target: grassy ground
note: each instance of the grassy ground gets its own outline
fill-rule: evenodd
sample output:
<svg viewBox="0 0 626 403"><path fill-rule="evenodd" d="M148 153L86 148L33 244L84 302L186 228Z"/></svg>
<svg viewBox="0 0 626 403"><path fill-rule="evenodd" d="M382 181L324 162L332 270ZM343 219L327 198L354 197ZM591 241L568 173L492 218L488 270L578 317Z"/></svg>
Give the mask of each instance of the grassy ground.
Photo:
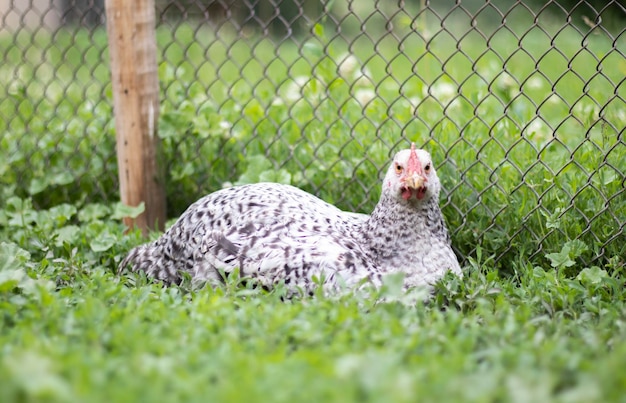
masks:
<svg viewBox="0 0 626 403"><path fill-rule="evenodd" d="M209 30L186 26L159 30L163 100L160 129L167 166L170 215L174 217L198 196L225 184L269 180L292 183L347 209L370 211L379 193L378 176L394 149L414 141L434 154L445 190L442 203L456 249L465 257L465 278L444 278L428 303L409 304L391 283L377 296L318 297L282 302L281 290L268 294L230 284L223 289L162 288L137 275L116 276L113 269L131 247L145 241L136 233L125 235L119 218L138 212L115 203L117 175L107 72L98 59L107 51L104 31L59 32L52 38L40 34L0 39L0 51L5 57L0 76L0 381L0 401L297 401L624 401L626 338L624 294L624 182L626 147L623 138L626 63L606 37L591 35L583 46L576 30L561 30L554 42L537 28L521 39L505 30L486 41L475 33L457 43L449 32L435 35L428 44L412 33L376 42L362 34L352 47L320 28L306 44L286 43L279 47L253 39L231 45L232 32L221 31L218 42Z"/></svg>
<svg viewBox="0 0 626 403"><path fill-rule="evenodd" d="M555 271L532 266L521 267L515 278L500 278L489 262L471 262L463 280L451 276L439 283L431 303L404 304L392 284L380 294L393 302L376 303L374 297L351 296L280 301L280 290L269 295L230 284L223 289L162 288L139 277L116 277L99 253L85 251L88 247L79 242L64 253L57 251L49 258L29 257L27 252L3 243L0 255L1 354L0 367L2 401L248 401L449 401L590 402L623 401L626 330L623 279L598 269L586 269L574 280ZM128 239L121 239L105 255L113 256L125 250Z"/></svg>

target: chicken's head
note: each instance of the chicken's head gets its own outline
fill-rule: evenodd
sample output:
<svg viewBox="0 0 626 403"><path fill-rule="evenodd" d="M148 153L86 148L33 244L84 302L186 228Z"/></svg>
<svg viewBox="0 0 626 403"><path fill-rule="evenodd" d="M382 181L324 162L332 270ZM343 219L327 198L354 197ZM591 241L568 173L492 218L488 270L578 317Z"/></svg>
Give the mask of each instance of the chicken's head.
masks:
<svg viewBox="0 0 626 403"><path fill-rule="evenodd" d="M410 149L400 151L395 155L384 180L383 191L391 196L401 199L407 202L426 201L434 196L438 196L440 189L440 183L431 160L431 156L427 151L420 149L416 149L413 143Z"/></svg>

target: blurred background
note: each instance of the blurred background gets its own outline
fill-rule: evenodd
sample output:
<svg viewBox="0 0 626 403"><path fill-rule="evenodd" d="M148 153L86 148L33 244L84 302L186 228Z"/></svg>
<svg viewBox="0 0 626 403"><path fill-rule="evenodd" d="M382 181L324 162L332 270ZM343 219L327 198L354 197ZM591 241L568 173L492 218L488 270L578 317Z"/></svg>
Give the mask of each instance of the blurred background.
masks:
<svg viewBox="0 0 626 403"><path fill-rule="evenodd" d="M620 31L624 23L626 2L622 1L593 0L584 1L576 0L498 0L494 1L474 0L403 1L379 0L372 3L341 0L327 2L299 0L270 1L230 0L215 1L181 0L177 1L155 0L157 12L162 19L192 19L219 22L228 19L240 26L247 26L251 29L269 30L276 35L307 32L311 21L318 20L323 14L330 15L346 29L358 30L359 21L342 21L348 12L356 17L369 18L373 8L384 12L400 8L415 11L425 7L443 13L464 19L476 16L476 22L482 24L498 24L503 12L519 5L544 19L562 20L567 15L575 24L583 26L597 16L601 17L603 26L608 29ZM94 26L105 23L104 0L33 0L26 2L2 0L0 4L3 28L13 30L22 28L26 25L34 28L44 26L49 29L55 29L68 24ZM519 10L510 15L515 17Z"/></svg>

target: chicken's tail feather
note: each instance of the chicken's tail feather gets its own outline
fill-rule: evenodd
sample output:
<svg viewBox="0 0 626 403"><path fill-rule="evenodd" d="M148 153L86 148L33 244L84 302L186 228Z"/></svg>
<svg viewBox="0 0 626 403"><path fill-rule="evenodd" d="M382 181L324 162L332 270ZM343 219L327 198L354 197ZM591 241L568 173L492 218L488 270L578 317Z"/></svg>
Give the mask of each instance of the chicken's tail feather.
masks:
<svg viewBox="0 0 626 403"><path fill-rule="evenodd" d="M121 274L123 270L127 268L130 264L132 267L132 271L146 270L147 266L151 264L153 255L152 250L153 249L151 244L146 244L148 245L143 245L133 248L121 262L117 269L117 275Z"/></svg>

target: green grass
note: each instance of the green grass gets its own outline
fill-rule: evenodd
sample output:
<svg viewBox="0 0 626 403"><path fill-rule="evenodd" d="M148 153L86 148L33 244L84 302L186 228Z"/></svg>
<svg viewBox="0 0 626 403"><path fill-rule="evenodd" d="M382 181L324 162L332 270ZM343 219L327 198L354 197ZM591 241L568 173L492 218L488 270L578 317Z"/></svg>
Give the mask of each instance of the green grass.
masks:
<svg viewBox="0 0 626 403"><path fill-rule="evenodd" d="M159 129L168 176L169 215L173 219L197 197L227 184L270 180L294 184L346 209L369 212L379 196L379 176L394 151L413 141L433 153L444 188L442 206L457 250L464 256L465 278L447 277L438 284L429 303L411 303L390 284L376 296L355 295L282 301L280 289L268 294L232 283L221 289L163 288L138 275L115 275L115 266L130 248L144 241L136 231L125 235L121 217L139 212L117 204L117 168L106 55L105 31L60 31L51 38L40 32L0 38L0 165L0 401L298 401L623 401L625 347L624 247L626 146L623 140L626 66L623 40L613 43L602 35L590 35L585 44L575 29L553 30L554 42L536 27L523 37L519 30L488 32L488 41L475 32L458 41L457 25L446 22L449 33L440 30L433 14L418 22L434 34L428 43L408 27L415 23L399 15L395 39L367 29L368 35L352 32L353 44L320 27L305 43L287 41L278 47L253 37L233 43L235 32L184 25L159 28L162 109ZM355 67L340 63L348 51L359 60Z"/></svg>
<svg viewBox="0 0 626 403"><path fill-rule="evenodd" d="M587 269L575 280L553 271L521 265L515 279L500 279L490 262L471 262L463 280L450 276L439 283L431 303L402 304L402 296L391 287L378 295L397 302L377 303L375 297L350 296L281 301L279 291L269 294L231 284L219 289L161 288L138 276L113 276L102 254L88 250L89 233L80 231L86 240L74 243L78 250L52 248L55 259L32 256L15 246L4 244L0 257L1 351L0 368L2 401L206 401L239 401L252 399L264 401L420 401L621 401L624 377L623 362L626 357L623 279L598 269ZM126 249L129 240L118 235L115 246L104 254L112 257Z"/></svg>

